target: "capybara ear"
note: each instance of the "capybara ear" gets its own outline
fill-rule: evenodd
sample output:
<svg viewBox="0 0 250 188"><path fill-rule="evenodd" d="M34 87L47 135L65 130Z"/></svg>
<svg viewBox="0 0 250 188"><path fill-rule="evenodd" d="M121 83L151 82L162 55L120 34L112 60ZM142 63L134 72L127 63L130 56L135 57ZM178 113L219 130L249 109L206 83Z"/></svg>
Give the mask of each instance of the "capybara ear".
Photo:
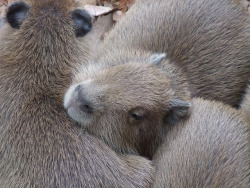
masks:
<svg viewBox="0 0 250 188"><path fill-rule="evenodd" d="M157 54L153 54L150 58L150 62L156 65L159 65L163 60L164 59L167 57L166 53L155 53Z"/></svg>
<svg viewBox="0 0 250 188"><path fill-rule="evenodd" d="M181 120L184 119L189 116L191 109L191 103L183 100L178 99L174 99L170 101L169 105L169 109L166 116L164 120L168 125L173 125L177 123Z"/></svg>
<svg viewBox="0 0 250 188"><path fill-rule="evenodd" d="M6 16L7 21L10 25L12 28L19 29L21 26L26 17L27 13L29 12L30 6L27 4L23 2L13 2L8 8Z"/></svg>
<svg viewBox="0 0 250 188"><path fill-rule="evenodd" d="M75 10L71 12L72 19L74 23L74 28L76 36L77 37L82 37L86 35L90 30L91 32L92 26L92 19L90 15L87 11L78 9Z"/></svg>

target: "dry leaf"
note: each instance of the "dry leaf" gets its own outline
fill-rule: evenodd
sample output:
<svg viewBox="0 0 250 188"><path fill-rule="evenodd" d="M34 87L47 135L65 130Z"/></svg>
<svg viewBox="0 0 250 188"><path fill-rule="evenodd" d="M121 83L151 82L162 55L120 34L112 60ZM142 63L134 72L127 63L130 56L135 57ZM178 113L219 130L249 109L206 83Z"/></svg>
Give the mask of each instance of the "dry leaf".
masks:
<svg viewBox="0 0 250 188"><path fill-rule="evenodd" d="M106 14L112 11L113 9L109 7L97 6L89 5L85 5L84 8L91 16L98 16Z"/></svg>
<svg viewBox="0 0 250 188"><path fill-rule="evenodd" d="M114 8L118 8L116 9L122 10L122 12L126 12L131 6L134 2L136 0L99 0L102 5L107 2L111 3L114 7Z"/></svg>

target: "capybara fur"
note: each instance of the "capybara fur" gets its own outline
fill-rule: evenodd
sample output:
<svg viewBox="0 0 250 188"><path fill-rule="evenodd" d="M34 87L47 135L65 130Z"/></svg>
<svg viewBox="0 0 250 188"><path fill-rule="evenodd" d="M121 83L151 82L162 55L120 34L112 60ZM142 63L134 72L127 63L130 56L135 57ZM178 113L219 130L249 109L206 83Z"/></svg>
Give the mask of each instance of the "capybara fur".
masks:
<svg viewBox="0 0 250 188"><path fill-rule="evenodd" d="M182 188L205 187L228 187L232 188L237 187L249 187L250 170L249 163L249 131L250 125L246 115L242 111L233 108L220 102L210 102L206 100L194 98L192 100L186 99L174 90L177 90L183 86L173 87L171 81L154 63L144 64L128 64L115 66L97 73L79 85L72 85L65 96L64 105L71 117L83 125L82 126L92 134L102 139L118 152L122 153L137 154L152 158L156 166L156 172L155 187L178 187Z"/></svg>
<svg viewBox="0 0 250 188"><path fill-rule="evenodd" d="M182 88L186 88L185 82L180 81L182 77L175 77L174 81L166 75L174 74L175 69L166 69L170 74L166 74L153 63L144 64L134 63L127 63L122 65L118 65L95 73L90 75L80 74L75 77L76 83L71 86L66 93L64 99L64 106L70 116L75 120L81 124L83 128L89 131L94 135L102 139L118 152L124 153L141 154L150 158L155 151L155 145L159 144L157 140L161 140L161 136L162 130L158 128L166 123L162 121L165 117L169 124L173 124L180 119L184 118L189 115L190 99L189 93ZM85 80L80 83L81 79Z"/></svg>
<svg viewBox="0 0 250 188"><path fill-rule="evenodd" d="M238 111L220 103L216 102L207 101L200 99L192 99L193 104L192 113L189 119L173 126L171 130L167 132L165 139L154 156L153 161L156 166L156 179L153 187L158 188L166 187L171 188L191 188L195 187L200 188L206 187L221 188L243 188L250 187L250 156L249 131L250 125L246 118Z"/></svg>
<svg viewBox="0 0 250 188"><path fill-rule="evenodd" d="M241 110L245 111L249 116L250 118L250 84L249 84L246 90L246 91L243 101L241 103Z"/></svg>
<svg viewBox="0 0 250 188"><path fill-rule="evenodd" d="M219 0L169 0L165 1L161 0L137 0L135 3L109 34L105 40L103 45L96 55L95 62L96 68L100 69L129 62L140 63L144 63L149 61L150 57L156 53L166 53L167 57L170 61L162 62L169 64L169 62L179 69L181 76L190 83L188 87L192 97L202 97L208 99L222 101L227 104L238 107L242 98L250 73L250 18L247 13L237 1Z"/></svg>
<svg viewBox="0 0 250 188"><path fill-rule="evenodd" d="M156 166L156 174L155 187L233 187L249 187L249 124L245 116L240 111L219 103L204 101L194 97L202 97L209 99L219 100L232 106L238 106L240 102L249 78L250 71L249 18L241 7L233 1L223 0L219 1L191 0L173 0L163 1L137 0L135 4L119 22L110 33L96 57L95 62L86 67L81 67L72 84L65 95L64 106L71 117L82 125L85 130L103 140L112 148L120 153L139 154L153 159Z"/></svg>
<svg viewBox="0 0 250 188"><path fill-rule="evenodd" d="M10 5L7 11L6 18L7 22L0 31L0 134L0 188L51 187L95 187L149 187L153 177L154 170L150 161L138 156L129 156L118 155L101 141L86 133L81 133L79 128L68 117L62 105L63 96L71 80L71 73L77 64L86 62L88 55L88 44L84 36L91 30L91 18L85 11L77 9L71 0L33 0L25 2L16 2Z"/></svg>

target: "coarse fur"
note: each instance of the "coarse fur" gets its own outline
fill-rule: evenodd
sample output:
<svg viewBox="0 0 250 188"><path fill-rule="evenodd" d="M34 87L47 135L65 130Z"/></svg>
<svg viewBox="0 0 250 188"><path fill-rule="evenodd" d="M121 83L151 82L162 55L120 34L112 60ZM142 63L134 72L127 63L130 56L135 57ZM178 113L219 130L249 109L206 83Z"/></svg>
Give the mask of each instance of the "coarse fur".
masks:
<svg viewBox="0 0 250 188"><path fill-rule="evenodd" d="M221 188L233 188L237 187L242 188L250 187L250 158L249 160L250 150L249 136L250 125L245 116L239 110L233 109L228 106L221 103L197 99L192 99L193 105L192 114L189 119L181 122L168 131L164 141L154 156L153 161L156 166L156 179L153 187L158 188L166 187L173 188L177 187L180 188L206 187Z"/></svg>
<svg viewBox="0 0 250 188"><path fill-rule="evenodd" d="M76 37L74 31L74 25L69 11L74 11L74 4L69 0L33 0L12 5L7 15L10 24L5 24L0 32L0 131L0 188L54 187L149 187L153 176L153 168L150 161L138 156L123 156L117 154L102 142L86 133L80 133L80 129L70 120L62 106L63 95L70 83L71 72L77 64L87 61L88 54L87 39ZM15 12L21 10L21 14Z"/></svg>
<svg viewBox="0 0 250 188"><path fill-rule="evenodd" d="M64 106L70 116L93 134L103 139L117 151L135 153L144 146L143 150L138 153L147 156L152 156L153 150L150 136L145 137L139 132L145 132L152 122L162 121L162 107L157 103L164 100L163 107L170 106L171 100L179 100L186 101L188 107L188 101L193 97L202 97L206 99L220 100L232 106L238 106L242 97L250 75L250 66L249 17L239 4L233 1L223 0L219 1L213 0L209 1L201 0L170 0L166 1L160 0L137 0L135 4L111 31L100 50L96 55L96 61L87 66L81 67L75 75L74 79L64 98ZM155 117L160 118L153 121L137 121L138 126L133 126L134 131L130 132L130 128L121 128L128 119L138 113L144 115L146 120ZM135 140L130 138L131 133L137 135ZM126 139L122 140L119 136L126 134ZM156 129L149 134L154 137ZM126 148L126 143L129 139L130 145ZM176 119L174 114L169 118ZM116 143L122 145L122 147L117 147Z"/></svg>
<svg viewBox="0 0 250 188"><path fill-rule="evenodd" d="M117 152L137 154L153 158L156 166L156 172L155 187L249 187L249 177L250 173L249 162L249 123L246 117L240 111L219 103L206 101L193 98L198 95L206 98L220 100L234 106L238 105L249 75L249 20L240 7L232 1L196 1L192 0L174 1L141 1L137 0L135 5L114 29L106 40L102 50L97 54L96 63L80 69L64 98L64 106L70 116L92 134L102 139ZM155 53L167 52L168 58L164 59L162 54Z"/></svg>
<svg viewBox="0 0 250 188"><path fill-rule="evenodd" d="M168 80L163 72L160 72L154 64L143 65L133 64L133 70L130 64L125 64L108 69L98 73L81 84L74 89L70 89L66 95L64 104L67 109L69 114L76 120L83 124L86 129L91 133L101 138L113 148L119 152L124 153L131 153L152 157L156 167L156 172L155 187L178 187L182 188L203 187L210 187L221 188L228 187L232 188L237 187L249 187L250 170L249 163L249 137L250 123L246 116L238 110L218 102L214 102L195 98L181 102L177 93L170 89L171 81ZM181 107L185 101L188 105L188 112L178 121L169 121L169 119L175 112L177 106ZM180 112L185 112L182 108Z"/></svg>
<svg viewBox="0 0 250 188"><path fill-rule="evenodd" d="M250 118L250 84L249 84L246 90L246 92L243 100L241 104L241 110L245 111L249 116Z"/></svg>
<svg viewBox="0 0 250 188"><path fill-rule="evenodd" d="M64 106L67 110L68 114L75 120L79 122L84 128L96 136L101 138L109 144L114 149L118 152L125 153L140 154L151 158L155 145L159 144L156 138L160 138L158 137L161 132L160 125L164 126L163 118L171 112L170 103L175 99L186 101L190 100L189 92L184 90L186 86L180 81L182 77L176 77L174 82L162 71L158 67L151 63L146 64L129 63L120 65L91 74L81 85L72 85L68 90L64 99ZM174 69L167 69L170 73L174 73ZM154 124L159 124L159 127L155 127ZM135 116L141 116L137 120ZM81 79L85 76L81 74Z"/></svg>
<svg viewBox="0 0 250 188"><path fill-rule="evenodd" d="M82 124L86 130L102 139L118 152L123 153L129 153L142 155L153 159L156 169L155 187L178 187L182 188L203 187L210 187L221 188L228 187L232 188L237 187L249 187L250 170L249 163L249 137L250 123L248 118L242 111L223 104L218 101L214 102L197 98L190 99L186 99L170 87L172 81L153 63L143 65L137 64L126 64L113 67L97 73L77 86L72 85L65 96L64 105L71 117ZM179 88L183 88L180 84Z"/></svg>
<svg viewBox="0 0 250 188"><path fill-rule="evenodd" d="M222 0L221 1L213 0L208 1L204 0L170 0L166 1L162 0L137 0L135 3L109 34L100 50L96 53L95 64L94 68L92 63L90 68L101 69L130 62L139 63L143 63L148 62L149 58L156 53L166 53L169 60L161 62L168 68L169 63L173 64L178 71L177 76L182 76L184 81L188 81L188 89L191 93L191 97L203 97L208 99L221 101L232 106L239 106L241 100L249 78L250 72L250 18L239 3L234 1ZM91 74L84 69L81 74Z"/></svg>

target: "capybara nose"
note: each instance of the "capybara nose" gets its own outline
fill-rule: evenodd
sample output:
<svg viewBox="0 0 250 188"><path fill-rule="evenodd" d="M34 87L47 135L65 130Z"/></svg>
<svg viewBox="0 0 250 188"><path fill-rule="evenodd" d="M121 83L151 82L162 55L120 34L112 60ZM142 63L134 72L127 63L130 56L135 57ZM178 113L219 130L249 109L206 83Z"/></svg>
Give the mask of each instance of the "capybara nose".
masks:
<svg viewBox="0 0 250 188"><path fill-rule="evenodd" d="M76 91L80 91L81 89L81 85L78 85L75 90Z"/></svg>
<svg viewBox="0 0 250 188"><path fill-rule="evenodd" d="M93 106L90 101L87 100L85 95L83 91L83 87L80 85L78 85L75 90L77 93L77 104L80 110L86 113L91 114L93 111Z"/></svg>

